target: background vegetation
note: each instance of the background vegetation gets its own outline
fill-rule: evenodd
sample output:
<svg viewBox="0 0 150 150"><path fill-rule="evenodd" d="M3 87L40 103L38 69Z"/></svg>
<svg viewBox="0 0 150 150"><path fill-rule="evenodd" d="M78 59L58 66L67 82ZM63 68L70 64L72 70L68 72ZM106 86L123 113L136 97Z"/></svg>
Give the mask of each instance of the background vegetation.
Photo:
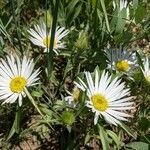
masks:
<svg viewBox="0 0 150 150"><path fill-rule="evenodd" d="M131 112L134 116L129 122L117 127L101 122L102 123L94 127L93 120L93 114L84 107L84 93L81 94L79 107L72 108L68 106L64 99L67 95L66 90L72 92L73 86L73 81L86 70L92 73L97 65L101 70L105 69L107 65L107 59L104 51L109 47L113 49L125 48L136 52L139 65L142 65L142 58L144 55L149 56L150 52L150 4L148 0L128 0L126 8L120 9L119 0L114 1L116 5L115 9L112 0L40 0L0 0L0 56L3 57L7 54L16 53L20 56L27 55L34 58L37 67L41 67L40 84L31 90L31 94L35 100L42 113L45 115L43 119L27 98L24 99L22 107L18 108L16 103L3 105L0 106L0 149L21 149L25 150L32 149L60 149L64 150L83 149L102 149L107 150L112 149L125 149L148 150L148 146L150 142L149 127L149 115L150 87L149 83L145 82L143 75L137 68L132 75L133 81L126 75L119 75L129 84L135 103L135 109ZM49 27L56 24L69 30L69 34L63 39L66 43L66 48L60 51L58 56L51 51L48 53L44 53L42 48L33 45L29 39L29 34L27 31L36 24L39 24L44 21ZM127 7L130 9L129 19L127 16Z"/></svg>

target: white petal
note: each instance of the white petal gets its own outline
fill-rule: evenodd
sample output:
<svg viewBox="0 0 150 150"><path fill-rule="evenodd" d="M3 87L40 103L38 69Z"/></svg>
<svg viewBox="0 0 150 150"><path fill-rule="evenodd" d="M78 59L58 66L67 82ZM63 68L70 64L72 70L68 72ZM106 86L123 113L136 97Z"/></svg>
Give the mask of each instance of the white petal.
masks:
<svg viewBox="0 0 150 150"><path fill-rule="evenodd" d="M96 112L95 114L94 121L94 125L96 125L98 121L99 115L100 114Z"/></svg>

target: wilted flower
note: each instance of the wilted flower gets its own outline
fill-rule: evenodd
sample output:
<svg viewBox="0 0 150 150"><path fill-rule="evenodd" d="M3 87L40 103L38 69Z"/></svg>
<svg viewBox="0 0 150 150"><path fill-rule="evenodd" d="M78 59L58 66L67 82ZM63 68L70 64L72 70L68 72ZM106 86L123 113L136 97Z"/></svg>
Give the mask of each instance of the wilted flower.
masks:
<svg viewBox="0 0 150 150"><path fill-rule="evenodd" d="M76 87L74 87L73 91L71 94L68 90L67 92L70 96L65 97L65 101L68 102L69 105L75 107L77 103L79 100L80 90Z"/></svg>
<svg viewBox="0 0 150 150"><path fill-rule="evenodd" d="M7 56L7 58L6 60L2 59L0 65L0 100L4 100L3 104L6 103L14 103L18 98L19 106L23 105L22 104L22 98L26 96L24 89L25 87L29 87L35 85L39 79L37 76L39 75L39 69L38 69L35 71L33 71L34 67L33 59L30 59L25 56L24 56L22 60L17 56L15 57L11 55L12 56Z"/></svg>
<svg viewBox="0 0 150 150"><path fill-rule="evenodd" d="M125 82L121 83L121 80L117 80L119 79L117 78L112 79L112 76L110 76L109 77L108 72L103 71L103 72L100 78L98 70L96 70L95 75L95 79L93 80L91 75L89 72L85 72L85 73L87 84L84 82L79 78L79 83L75 82L76 85L82 90L87 92L87 95L88 99L86 103L86 106L92 109L93 112L95 113L94 124L97 124L99 116L103 116L107 122L115 125L120 124L120 120L127 121L126 117L130 117L132 116L128 114L124 111L126 110L129 110L133 108L132 106L133 102L128 102L132 100L132 97L128 95L130 94L129 88L125 88Z"/></svg>
<svg viewBox="0 0 150 150"><path fill-rule="evenodd" d="M50 40L51 36L51 29L47 31L46 29L46 25L44 23L39 26L40 25L34 25L35 30L31 29L27 31L29 32L31 36L30 35L30 39L35 45L45 48L44 52L47 52L49 50L51 39ZM54 43L53 51L57 54L58 54L58 49L66 48L65 47L65 46L63 42L61 42L62 38L66 36L69 32L67 29L66 31L64 27L57 27L56 30L55 34Z"/></svg>
<svg viewBox="0 0 150 150"><path fill-rule="evenodd" d="M144 63L144 68L141 67L141 69L146 80L147 81L150 83L150 69L149 60L147 56L144 60L143 65Z"/></svg>

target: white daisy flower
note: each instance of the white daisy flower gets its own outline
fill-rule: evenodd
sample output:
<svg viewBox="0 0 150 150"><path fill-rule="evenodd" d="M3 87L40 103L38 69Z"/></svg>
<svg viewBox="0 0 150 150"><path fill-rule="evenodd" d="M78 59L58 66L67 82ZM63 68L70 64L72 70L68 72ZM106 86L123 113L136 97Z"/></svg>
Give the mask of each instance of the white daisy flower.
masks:
<svg viewBox="0 0 150 150"><path fill-rule="evenodd" d="M132 69L136 67L137 65L136 61L136 57L135 53L131 52L127 51L129 50L121 49L117 50L113 49L108 49L110 50L105 50L107 58L108 58L108 66L109 70L110 68L117 71L126 73L127 72Z"/></svg>
<svg viewBox="0 0 150 150"><path fill-rule="evenodd" d="M141 69L145 78L149 83L150 81L150 69L149 60L147 56L144 60L143 64L144 66L144 68L141 67Z"/></svg>
<svg viewBox="0 0 150 150"><path fill-rule="evenodd" d="M125 88L125 82L121 83L121 80L117 80L119 79L117 78L112 79L112 76L110 76L109 77L108 72L103 71L103 72L100 78L99 75L98 70L96 70L95 75L95 79L93 80L91 75L89 72L85 72L85 73L87 84L81 80L79 77L79 83L75 82L76 86L82 90L87 92L87 95L88 99L86 103L86 106L92 109L92 110L95 114L94 120L94 124L97 124L99 116L103 116L104 118L108 123L116 125L122 123L119 121L127 121L127 118L125 117L132 117L124 111L134 108L132 106L133 102L130 102L132 98L132 97L129 96L130 93L129 88Z"/></svg>
<svg viewBox="0 0 150 150"><path fill-rule="evenodd" d="M36 45L44 48L44 52L47 52L49 50L51 39L50 40L51 34L51 29L47 31L46 29L46 25L44 23L40 25L34 25L35 30L31 29L28 30L28 32L29 32L31 36L30 35L30 40ZM63 42L61 42L62 38L66 36L69 32L67 29L66 31L64 27L58 27L60 26L56 27L55 37L54 40L54 45L53 50L57 55L58 53L58 49L62 49L66 47L65 46Z"/></svg>
<svg viewBox="0 0 150 150"><path fill-rule="evenodd" d="M8 103L14 103L18 98L19 106L23 105L22 104L22 100L26 95L24 91L25 86L26 87L29 87L34 85L37 84L38 79L40 79L36 76L38 76L40 72L39 69L33 72L34 66L33 59L28 59L25 55L22 60L17 56L15 57L11 55L9 57L8 55L6 60L2 59L1 58L0 69L0 100L4 100L5 101L1 104Z"/></svg>
<svg viewBox="0 0 150 150"><path fill-rule="evenodd" d="M66 95L65 100L71 107L75 107L79 100L80 91L76 86L75 88L74 86L73 91L71 94L69 91L65 91L70 95L68 96L67 97Z"/></svg>

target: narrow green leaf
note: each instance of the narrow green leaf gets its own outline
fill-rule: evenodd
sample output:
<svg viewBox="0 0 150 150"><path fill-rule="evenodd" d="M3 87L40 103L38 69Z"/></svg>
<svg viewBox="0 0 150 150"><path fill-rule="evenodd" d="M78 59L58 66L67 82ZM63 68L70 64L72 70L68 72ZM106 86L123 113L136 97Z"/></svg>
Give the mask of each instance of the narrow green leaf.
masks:
<svg viewBox="0 0 150 150"><path fill-rule="evenodd" d="M75 12L72 18L73 21L79 14L81 10L82 6L83 5L78 5L80 6L76 7Z"/></svg>
<svg viewBox="0 0 150 150"><path fill-rule="evenodd" d="M67 7L68 12L66 13L70 15L74 9L76 5L79 1L80 0L72 0L74 1L70 1L69 5Z"/></svg>
<svg viewBox="0 0 150 150"><path fill-rule="evenodd" d="M112 131L110 130L105 131L107 132L107 133L113 140L113 141L116 143L118 150L121 144L120 138Z"/></svg>
<svg viewBox="0 0 150 150"><path fill-rule="evenodd" d="M126 147L133 148L135 150L149 150L149 144L142 142L132 142L128 144L126 144Z"/></svg>
<svg viewBox="0 0 150 150"><path fill-rule="evenodd" d="M122 122L120 125L128 134L134 138L135 138L134 134L133 133L127 125L126 125Z"/></svg>
<svg viewBox="0 0 150 150"><path fill-rule="evenodd" d="M143 19L145 16L147 12L147 11L145 7L146 6L139 5L136 10L135 13L135 19L136 23L140 23Z"/></svg>
<svg viewBox="0 0 150 150"><path fill-rule="evenodd" d="M126 21L125 19L127 14L126 15L126 10L124 7L122 10L118 12L118 18L116 27L116 31L117 33L121 33L123 31Z"/></svg>
<svg viewBox="0 0 150 150"><path fill-rule="evenodd" d="M42 97L43 93L44 92L40 90L38 91L33 91L31 95L35 97L39 97L38 98Z"/></svg>
<svg viewBox="0 0 150 150"><path fill-rule="evenodd" d="M85 145L88 143L91 137L89 133L90 132L88 132L85 137L84 144Z"/></svg>
<svg viewBox="0 0 150 150"><path fill-rule="evenodd" d="M71 60L68 60L67 65L66 65L63 77L64 80L68 72L72 70L73 67L70 61Z"/></svg>
<svg viewBox="0 0 150 150"><path fill-rule="evenodd" d="M104 150L109 150L109 146L107 133L106 132L102 126L98 125L99 133L102 145L103 149Z"/></svg>
<svg viewBox="0 0 150 150"><path fill-rule="evenodd" d="M96 3L97 0L89 0L90 4L91 4L93 9L95 9L96 5L97 1Z"/></svg>
<svg viewBox="0 0 150 150"><path fill-rule="evenodd" d="M138 0L133 0L133 7L135 10L138 6Z"/></svg>
<svg viewBox="0 0 150 150"><path fill-rule="evenodd" d="M139 123L139 127L141 131L145 131L149 129L150 125L150 121L145 117L141 117Z"/></svg>
<svg viewBox="0 0 150 150"><path fill-rule="evenodd" d="M105 5L104 0L100 0L101 4L104 14L107 28L107 29L110 34L110 28L108 18L106 9Z"/></svg>
<svg viewBox="0 0 150 150"><path fill-rule="evenodd" d="M136 51L136 55L138 63L142 68L144 68L140 54Z"/></svg>
<svg viewBox="0 0 150 150"><path fill-rule="evenodd" d="M16 112L15 119L13 123L13 124L8 136L7 137L6 141L10 140L12 136L16 133L19 133L19 128L20 130L19 126L21 113L19 106Z"/></svg>

